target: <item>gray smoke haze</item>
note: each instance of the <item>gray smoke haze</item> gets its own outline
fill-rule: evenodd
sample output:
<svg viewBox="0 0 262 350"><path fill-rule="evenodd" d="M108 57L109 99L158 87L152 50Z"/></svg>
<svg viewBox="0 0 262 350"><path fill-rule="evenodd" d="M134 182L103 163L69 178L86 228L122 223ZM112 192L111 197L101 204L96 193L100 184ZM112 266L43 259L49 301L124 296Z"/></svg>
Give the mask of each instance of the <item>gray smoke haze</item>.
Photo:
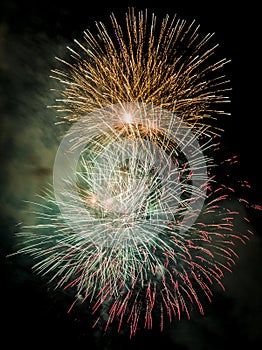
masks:
<svg viewBox="0 0 262 350"><path fill-rule="evenodd" d="M2 25L1 32L0 62L2 83L1 88L1 120L2 124L1 131L1 139L2 161L4 172L3 176L4 184L1 198L2 214L7 217L11 217L18 223L28 221L28 201L34 201L36 194L42 194L43 189L52 182L52 170L54 159L61 135L61 127L55 125L56 119L54 110L47 107L55 103L56 93L49 91L57 85L49 76L56 63L54 58L55 52L59 55L60 48L57 42L53 42L42 33L37 33L30 38L27 33L23 36L10 33L7 26Z"/></svg>

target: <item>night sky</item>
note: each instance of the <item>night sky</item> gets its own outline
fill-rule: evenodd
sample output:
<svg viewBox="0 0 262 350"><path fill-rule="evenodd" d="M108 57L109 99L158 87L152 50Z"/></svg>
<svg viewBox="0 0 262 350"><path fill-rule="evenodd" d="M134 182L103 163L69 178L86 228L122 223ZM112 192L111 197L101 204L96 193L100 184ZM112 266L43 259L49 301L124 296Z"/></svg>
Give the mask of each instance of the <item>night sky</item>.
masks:
<svg viewBox="0 0 262 350"><path fill-rule="evenodd" d="M56 0L36 1L0 0L0 129L1 150L0 199L1 228L0 233L1 284L0 303L0 338L3 345L7 341L8 348L17 343L28 348L49 347L65 348L73 346L85 349L137 349L145 349L157 344L163 349L192 350L215 350L236 348L239 344L245 348L256 349L262 347L262 233L261 212L252 208L245 210L241 205L237 208L250 219L253 236L246 246L239 249L239 259L231 274L225 276L224 283L226 291L215 290L213 303L205 305L205 316L194 315L190 321L183 319L168 326L161 333L157 328L152 331L140 330L132 340L124 330L119 334L113 331L105 335L97 329L91 329L90 308L83 309L79 306L68 315L67 311L73 296L60 290L53 290L46 280L32 273L30 258L22 256L6 258L14 250L16 229L21 222L31 222L32 218L28 212L28 201L34 200L36 194L41 194L47 184L52 182L52 168L61 130L59 126L54 126L55 111L46 107L54 102L54 97L50 90L55 84L48 76L56 64L55 56L63 55L74 39L81 38L84 30L98 21L107 22L112 11L119 19L131 5L140 10L147 8L160 19L168 13L171 17L175 14L190 22L195 19L203 33L214 32L216 40L219 44L218 55L231 60L225 69L232 87L230 110L231 117L222 117L220 126L225 130L221 140L226 154L238 155L239 162L236 172L238 178L248 180L252 188L244 194L252 205L262 205L262 191L260 165L261 156L260 99L260 85L258 81L261 65L258 51L261 42L258 15L258 6L254 0L231 6L228 1L207 2L201 1L172 1L168 0L154 1L123 1L121 7L111 0L105 3L75 0L68 3ZM232 172L232 184L236 180Z"/></svg>

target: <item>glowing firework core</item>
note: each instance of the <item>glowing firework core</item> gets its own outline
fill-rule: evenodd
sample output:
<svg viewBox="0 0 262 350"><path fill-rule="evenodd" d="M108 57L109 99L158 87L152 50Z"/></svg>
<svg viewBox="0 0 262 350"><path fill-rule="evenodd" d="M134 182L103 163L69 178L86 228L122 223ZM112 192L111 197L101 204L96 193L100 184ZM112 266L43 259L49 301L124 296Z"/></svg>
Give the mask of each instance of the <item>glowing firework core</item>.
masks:
<svg viewBox="0 0 262 350"><path fill-rule="evenodd" d="M119 246L129 244L142 244L154 241L161 231L165 231L168 226L173 225L181 233L197 219L206 197L207 173L205 158L202 152L195 135L191 128L170 112L153 106L136 103L115 105L110 108L100 109L96 119L93 112L91 122L89 116L74 124L60 145L54 168L54 176L55 194L62 214L74 231L88 239L94 244ZM123 109L127 110L133 108L132 123L123 124L118 117ZM94 236L94 226L97 232Z"/></svg>
<svg viewBox="0 0 262 350"><path fill-rule="evenodd" d="M132 115L128 113L125 113L124 116L124 120L125 122L130 124L131 122L132 124L133 119Z"/></svg>

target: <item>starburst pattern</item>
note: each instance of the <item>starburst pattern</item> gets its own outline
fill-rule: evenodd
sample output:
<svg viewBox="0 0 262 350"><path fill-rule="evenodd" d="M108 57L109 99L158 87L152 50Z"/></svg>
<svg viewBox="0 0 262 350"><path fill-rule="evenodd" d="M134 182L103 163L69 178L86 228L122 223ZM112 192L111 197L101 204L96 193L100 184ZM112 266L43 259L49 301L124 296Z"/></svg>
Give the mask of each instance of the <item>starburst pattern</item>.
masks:
<svg viewBox="0 0 262 350"><path fill-rule="evenodd" d="M126 17L126 22L124 28L118 23L114 15L111 15L112 28L108 29L103 23L96 23L97 34L93 34L90 30L84 32L83 41L75 40L76 47L70 48L71 56L70 60L57 59L66 67L62 70L56 69L52 77L60 81L65 87L62 92L61 104L55 106L61 113L61 118L71 121L78 120L95 109L123 102L140 102L161 107L173 112L181 119L195 122L207 118L214 117L225 112L214 107L229 101L225 91L229 91L228 81L224 75L219 73L222 67L227 63L226 59L217 60L213 58L217 45L211 45L212 33L204 36L199 33L199 26L195 25L194 20L190 25L174 16L171 20L168 15L159 23L154 14L149 20L147 11L140 11L136 18L134 9L130 9Z"/></svg>
<svg viewBox="0 0 262 350"><path fill-rule="evenodd" d="M115 320L120 328L129 323L130 335L134 335L138 327L152 328L153 319L158 317L161 330L166 319L180 318L183 313L190 317L192 305L196 305L199 311L203 313L202 299L211 301L213 285L223 286L221 281L225 271L229 272L237 256L233 248L235 242L245 242L248 237L234 230L234 212L220 206L226 196L210 174L210 169L214 167L213 157L209 156L217 146L214 136L219 129L210 126L212 119L225 112L218 107L227 100L228 82L219 72L227 60L213 60L216 45L209 45L212 35L202 36L193 22L189 25L175 17L171 21L167 15L160 23L153 14L149 20L147 11L140 11L137 17L131 8L126 16L125 26L121 26L112 14L110 31L102 22L96 25L97 32L85 31L83 42L76 41L76 48L69 48L72 56L67 60L59 59L64 68L53 70L53 77L62 84L61 95L54 107L59 111L60 122L72 124L60 145L54 166L54 192L44 197L44 206L39 203L38 224L23 229L24 246L19 252L31 254L37 261L34 268L38 273L50 275L57 286L74 290L78 301L91 302L95 323L102 322L106 330Z"/></svg>

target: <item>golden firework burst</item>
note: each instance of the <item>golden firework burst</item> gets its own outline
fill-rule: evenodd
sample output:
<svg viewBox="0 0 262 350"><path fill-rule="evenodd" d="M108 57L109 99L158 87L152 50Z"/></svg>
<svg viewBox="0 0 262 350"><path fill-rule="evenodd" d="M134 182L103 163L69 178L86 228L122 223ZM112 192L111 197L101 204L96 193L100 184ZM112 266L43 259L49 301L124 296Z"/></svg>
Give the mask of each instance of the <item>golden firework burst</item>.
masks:
<svg viewBox="0 0 262 350"><path fill-rule="evenodd" d="M64 121L76 121L98 108L125 102L138 102L160 106L174 113L185 121L201 122L206 118L216 118L218 114L226 113L221 108L221 103L228 102L228 81L221 72L221 68L228 62L225 58L217 61L213 56L217 45L211 43L213 34L201 35L195 21L189 24L175 16L171 18L167 15L160 23L153 13L150 19L147 11L140 11L137 16L133 8L126 13L125 24L120 25L115 16L111 14L111 27L101 23L96 23L96 35L89 30L85 30L83 41L75 40L75 48L69 48L72 56L68 60L57 58L65 67L54 71L52 77L64 84L65 88L59 91L62 95L55 107Z"/></svg>

